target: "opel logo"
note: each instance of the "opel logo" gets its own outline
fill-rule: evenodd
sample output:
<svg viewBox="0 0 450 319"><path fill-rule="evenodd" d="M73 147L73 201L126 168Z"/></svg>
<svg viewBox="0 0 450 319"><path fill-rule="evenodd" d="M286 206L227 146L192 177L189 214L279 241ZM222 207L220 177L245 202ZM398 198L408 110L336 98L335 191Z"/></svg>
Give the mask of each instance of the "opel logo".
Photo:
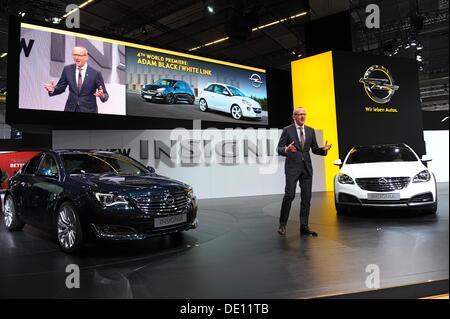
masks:
<svg viewBox="0 0 450 319"><path fill-rule="evenodd" d="M170 205L174 204L175 200L175 199L171 194L167 194L164 199L166 203L166 204Z"/></svg>
<svg viewBox="0 0 450 319"><path fill-rule="evenodd" d="M263 83L261 77L257 74L255 73L254 75L253 73L249 79L252 83L252 85L256 88L260 88Z"/></svg>
<svg viewBox="0 0 450 319"><path fill-rule="evenodd" d="M364 85L364 90L371 100L377 103L382 104L386 103L390 101L392 97L399 88L399 86L394 83L394 80L388 69L383 66L379 65L371 65L366 71L363 77L358 81Z"/></svg>
<svg viewBox="0 0 450 319"><path fill-rule="evenodd" d="M388 183L388 181L384 178L380 178L378 181L379 185L384 185Z"/></svg>

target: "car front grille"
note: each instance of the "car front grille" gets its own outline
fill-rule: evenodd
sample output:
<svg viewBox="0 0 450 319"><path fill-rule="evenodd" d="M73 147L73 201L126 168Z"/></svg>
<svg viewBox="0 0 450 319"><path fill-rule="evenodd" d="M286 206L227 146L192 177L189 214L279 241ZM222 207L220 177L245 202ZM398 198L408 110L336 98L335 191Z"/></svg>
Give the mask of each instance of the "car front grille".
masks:
<svg viewBox="0 0 450 319"><path fill-rule="evenodd" d="M189 199L187 193L183 191L176 191L178 192L173 192L155 195L145 196L139 196L133 197L133 199L139 209L146 214L150 214L158 216L178 214L182 212L187 208L189 203ZM173 198L173 202L166 200L168 195L171 195Z"/></svg>
<svg viewBox="0 0 450 319"><path fill-rule="evenodd" d="M370 191L381 192L388 192L393 191L400 190L404 188L408 185L410 181L410 177L379 177L375 178L356 178L356 182L359 187L364 190Z"/></svg>

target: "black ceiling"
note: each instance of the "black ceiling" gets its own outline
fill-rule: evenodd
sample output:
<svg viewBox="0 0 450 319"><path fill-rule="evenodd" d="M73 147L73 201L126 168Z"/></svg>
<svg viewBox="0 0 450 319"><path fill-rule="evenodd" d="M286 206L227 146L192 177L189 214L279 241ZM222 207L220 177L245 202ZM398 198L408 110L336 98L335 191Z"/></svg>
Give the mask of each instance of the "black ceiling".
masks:
<svg viewBox="0 0 450 319"><path fill-rule="evenodd" d="M236 60L245 63L289 70L291 61L297 59L297 52L305 54L304 26L310 21L343 11L350 10L354 52L370 52L376 54L390 54L402 44L396 55L414 58L416 50L405 49L404 44L414 38L423 44L422 56L424 60L419 72L423 99L422 106L426 109L448 109L448 0L352 0L205 0L201 1L183 0L132 0L95 0L81 9L80 19L82 28L147 42L152 45L172 48L185 51L225 37L230 38L222 42L195 50L195 54L212 56L223 59ZM7 52L7 22L9 14L26 13L26 17L43 20L47 17L62 17L65 13L66 6L72 3L81 4L85 0L20 0L10 1L0 0L0 52ZM373 3L379 5L381 16L381 28L368 30L365 25L366 6ZM252 32L253 28L296 15L303 12L308 14ZM6 57L0 60L0 83L5 82L6 74ZM215 15L208 14L205 7L212 2L215 7Z"/></svg>

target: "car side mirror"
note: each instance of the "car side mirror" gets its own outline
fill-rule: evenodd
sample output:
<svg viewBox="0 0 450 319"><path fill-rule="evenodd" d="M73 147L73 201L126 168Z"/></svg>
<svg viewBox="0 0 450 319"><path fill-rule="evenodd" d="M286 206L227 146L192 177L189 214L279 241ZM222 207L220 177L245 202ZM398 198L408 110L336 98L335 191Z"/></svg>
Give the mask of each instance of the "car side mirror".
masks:
<svg viewBox="0 0 450 319"><path fill-rule="evenodd" d="M175 91L176 90L180 88L179 86L174 86Z"/></svg>
<svg viewBox="0 0 450 319"><path fill-rule="evenodd" d="M342 166L343 165L341 159L338 159L334 161L333 164L337 166Z"/></svg>
<svg viewBox="0 0 450 319"><path fill-rule="evenodd" d="M152 172L152 174L156 172L155 168L154 168L151 166L147 166L147 170L148 169L151 174Z"/></svg>
<svg viewBox="0 0 450 319"><path fill-rule="evenodd" d="M51 171L51 169L47 168L39 168L37 172L36 171L36 175L41 176L56 178L58 177L58 174Z"/></svg>
<svg viewBox="0 0 450 319"><path fill-rule="evenodd" d="M227 91L223 91L223 93L221 94L228 96L230 96L230 93Z"/></svg>
<svg viewBox="0 0 450 319"><path fill-rule="evenodd" d="M422 162L427 162L432 161L432 158L428 155L423 155L421 159Z"/></svg>

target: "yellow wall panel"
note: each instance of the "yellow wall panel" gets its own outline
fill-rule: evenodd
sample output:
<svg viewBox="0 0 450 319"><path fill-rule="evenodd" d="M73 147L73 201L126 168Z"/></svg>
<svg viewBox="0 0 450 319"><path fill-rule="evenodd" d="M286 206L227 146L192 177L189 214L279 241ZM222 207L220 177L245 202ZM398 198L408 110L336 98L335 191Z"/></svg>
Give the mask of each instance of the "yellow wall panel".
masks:
<svg viewBox="0 0 450 319"><path fill-rule="evenodd" d="M324 144L326 140L333 145L325 159L325 165L326 187L327 191L332 191L334 175L338 172L338 167L333 165L333 161L339 158L336 110L333 69L333 62L332 51L324 53L292 62L291 66L292 74L294 108L302 106L306 109L307 116L306 121L306 125L310 126L317 130L323 130ZM319 146L323 145L318 140Z"/></svg>

